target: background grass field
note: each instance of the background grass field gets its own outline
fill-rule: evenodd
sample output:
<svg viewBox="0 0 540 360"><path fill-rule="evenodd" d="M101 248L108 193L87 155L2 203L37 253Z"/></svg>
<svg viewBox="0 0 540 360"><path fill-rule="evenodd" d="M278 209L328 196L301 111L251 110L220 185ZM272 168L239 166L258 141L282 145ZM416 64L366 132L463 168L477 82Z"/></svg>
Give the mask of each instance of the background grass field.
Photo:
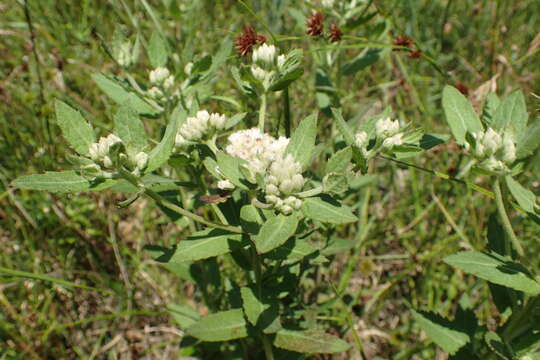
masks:
<svg viewBox="0 0 540 360"><path fill-rule="evenodd" d="M19 175L69 167L64 158L66 148L53 114L54 98L79 106L91 122L103 132L112 128L111 115L115 106L93 83L90 75L100 72L114 73L119 70L106 52L115 28L122 26L128 32L139 32L147 39L156 27L172 38L180 64L190 60L192 56L215 52L224 36L237 37L243 25L250 24L267 35L262 22L283 39L279 44L284 50L300 46L306 51L305 74L290 89L293 122L314 111L328 96L317 81L317 58L325 44L305 35L305 18L312 12L304 1L280 0L246 1L258 18L234 0L83 0L79 1L57 0L0 1L0 359L172 359L190 355L190 349L179 347L183 334L167 310L171 303L187 303L205 313L193 285L153 262L142 247L175 243L181 225L171 224L153 204L143 199L122 210L115 205L125 197L112 193L61 196L48 193L13 190L8 184ZM331 267L323 265L304 286L312 301L322 302L335 295L326 284L331 283L342 294L325 320L329 326L351 326L349 341L357 334L369 359L445 359L445 355L425 337L410 316L409 307L452 315L458 300L468 298L477 313L489 326L499 318L490 302L486 283L453 270L440 259L460 249L482 249L485 245L485 229L495 205L486 195L423 171L378 158L370 175L358 188L362 199L356 206L360 219L357 231L348 234L353 250L338 257ZM504 1L428 0L364 0L374 17L345 36L346 55L351 59L375 42L381 50L378 61L351 75L331 74L335 94L348 117L361 119L390 105L401 117L430 132L448 133L440 102L442 86L462 84L474 105L490 87L502 95L522 87L531 114L538 114L540 101L530 94L540 94L540 2L529 0ZM417 166L452 174L461 166L461 151L451 142L436 148L414 161ZM514 223L533 269L540 267L540 238L537 225L513 212ZM389 48L398 35L408 35L425 56L415 59ZM233 98L241 97L228 70L223 66L214 91ZM520 178L528 187L538 190L538 165ZM134 73L141 79L147 77L148 61L143 54ZM279 100L270 100L269 116L279 116ZM335 359L354 358L354 350ZM331 127L331 118L322 116Z"/></svg>

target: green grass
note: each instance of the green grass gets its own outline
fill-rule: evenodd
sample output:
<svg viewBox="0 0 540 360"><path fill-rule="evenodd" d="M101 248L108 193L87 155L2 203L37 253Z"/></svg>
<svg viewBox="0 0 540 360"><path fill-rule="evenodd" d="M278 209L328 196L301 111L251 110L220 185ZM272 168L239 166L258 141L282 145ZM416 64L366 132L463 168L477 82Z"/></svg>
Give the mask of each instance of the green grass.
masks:
<svg viewBox="0 0 540 360"><path fill-rule="evenodd" d="M283 49L301 47L307 52L304 76L289 89L293 125L318 108L314 96L317 92L342 107L347 118L361 119L391 105L399 116L430 132L448 133L440 101L443 85L462 83L470 89L469 98L474 104L483 84L496 77L500 96L522 87L531 114L538 114L539 101L529 94L540 92L540 42L537 33L540 22L540 2L523 0L478 2L447 0L372 1L366 12L376 12L371 20L355 29L342 43L346 60L354 58L370 43L382 49L379 61L349 77L317 65L326 43L306 36L303 16L310 13L307 6L296 1L245 1L253 13L236 1L99 0L95 1L29 0L27 10L18 2L0 1L0 105L0 309L0 359L85 359L160 358L176 359L183 350L180 346L182 333L167 312L167 303L191 304L202 313L206 312L195 286L152 262L143 247L147 245L169 245L178 241L183 224L170 224L157 207L144 199L125 209L115 207L124 197L111 193L70 196L15 190L7 185L19 175L66 168L65 145L53 115L53 99L61 99L82 109L85 117L104 132L112 128L111 115L115 107L92 82L91 75L98 72L115 73L119 70L107 53L114 28L122 26L129 32L140 32L148 40L153 29L167 34L179 59L171 66L181 73L180 64L216 50L225 36L237 36L243 24L251 24L269 37L272 31ZM359 188L358 229L341 235L357 242L350 253L338 257L331 267L322 265L302 284L311 302L334 304L324 320L330 327L354 327L347 339L367 355L391 359L443 359L439 349L423 336L408 311L409 307L452 315L461 296L469 297L482 321L495 321L499 318L489 301L486 283L451 269L440 259L461 249L484 249L486 224L496 205L489 197L468 187L392 161L377 159L372 170L379 177ZM447 142L414 161L417 166L452 174L464 161L454 144ZM533 270L540 270L538 225L514 211L511 215ZM426 55L419 59L409 58L405 52L390 51L395 36L407 34ZM213 92L237 99L242 99L229 72L223 67ZM520 181L538 191L538 161L533 161ZM281 117L281 97L269 97L268 116ZM150 65L143 54L134 72L138 80L146 77ZM323 115L324 129L332 131L331 117ZM210 104L234 111L234 106L215 101ZM155 132L160 124L149 122L148 127ZM479 177L476 184L487 188L487 182ZM256 111L255 104L248 104L247 111ZM334 90L320 90L324 83Z"/></svg>

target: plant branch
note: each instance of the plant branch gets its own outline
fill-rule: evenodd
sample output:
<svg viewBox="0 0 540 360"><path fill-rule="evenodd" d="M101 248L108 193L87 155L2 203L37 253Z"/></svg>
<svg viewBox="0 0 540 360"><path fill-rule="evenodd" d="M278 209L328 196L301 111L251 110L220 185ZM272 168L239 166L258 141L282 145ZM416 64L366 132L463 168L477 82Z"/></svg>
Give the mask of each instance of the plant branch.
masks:
<svg viewBox="0 0 540 360"><path fill-rule="evenodd" d="M524 254L523 249L518 239L515 234L509 219L505 206L502 194L500 183L500 179L498 176L493 185L493 190L495 197L495 201L497 206L497 210L504 229L508 236L514 248L521 258Z"/></svg>

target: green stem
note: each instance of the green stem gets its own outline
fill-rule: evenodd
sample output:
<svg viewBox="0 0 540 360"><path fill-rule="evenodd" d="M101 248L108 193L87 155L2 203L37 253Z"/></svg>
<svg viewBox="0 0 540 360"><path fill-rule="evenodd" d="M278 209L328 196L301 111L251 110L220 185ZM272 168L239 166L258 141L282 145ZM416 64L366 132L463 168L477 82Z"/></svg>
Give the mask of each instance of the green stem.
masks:
<svg viewBox="0 0 540 360"><path fill-rule="evenodd" d="M283 90L283 100L284 114L284 118L285 136L290 139L291 133L291 122L290 105L290 101L289 96L288 87Z"/></svg>
<svg viewBox="0 0 540 360"><path fill-rule="evenodd" d="M266 113L267 101L267 96L265 91L261 96L261 101L259 113L259 118L258 127L261 132L264 132L264 126Z"/></svg>
<svg viewBox="0 0 540 360"><path fill-rule="evenodd" d="M500 184L500 179L498 176L493 185L493 190L495 197L496 204L500 219L505 230L514 248L520 257L524 256L524 252L522 247L514 232L507 213L505 207Z"/></svg>
<svg viewBox="0 0 540 360"><path fill-rule="evenodd" d="M255 274L255 278L258 296L260 300L262 297L262 265L259 256L256 250L255 245L252 241L251 247L253 268ZM261 332L261 337L265 354L266 360L274 360L272 345L269 340L266 334Z"/></svg>
<svg viewBox="0 0 540 360"><path fill-rule="evenodd" d="M168 201L160 195L154 191L145 187L144 185L139 182L137 178L130 173L123 169L119 169L119 172L122 177L135 186L143 190L145 194L164 206L165 207L181 215L189 218L195 221L213 228L217 228L237 233L242 233L242 229L238 227L222 224L215 223L207 220L201 216L200 216L182 208L173 203Z"/></svg>
<svg viewBox="0 0 540 360"><path fill-rule="evenodd" d="M321 186L319 186L312 189L301 192L296 195L299 197L304 198L308 197L315 196L323 192L323 187Z"/></svg>

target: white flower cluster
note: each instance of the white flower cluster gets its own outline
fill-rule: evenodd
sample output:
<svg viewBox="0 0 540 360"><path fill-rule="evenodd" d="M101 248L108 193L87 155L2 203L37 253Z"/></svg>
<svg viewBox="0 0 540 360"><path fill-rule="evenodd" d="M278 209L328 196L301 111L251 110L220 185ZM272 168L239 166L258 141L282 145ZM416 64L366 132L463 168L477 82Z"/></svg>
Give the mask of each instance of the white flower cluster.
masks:
<svg viewBox="0 0 540 360"><path fill-rule="evenodd" d="M254 173L264 173L270 164L282 156L290 140L284 137L275 138L265 133L263 133L257 128L253 128L246 130L241 130L231 134L228 138L229 143L226 148L226 152L230 155L247 161L248 170Z"/></svg>
<svg viewBox="0 0 540 360"><path fill-rule="evenodd" d="M334 6L335 0L322 0L322 6L328 9L330 9Z"/></svg>
<svg viewBox="0 0 540 360"><path fill-rule="evenodd" d="M398 120L393 120L388 117L377 120L375 124L375 145L368 152L367 148L370 140L368 133L364 131L358 132L355 136L355 144L361 151L365 158L370 158L380 151L390 151L395 147L403 144L404 142L405 131L401 126Z"/></svg>
<svg viewBox="0 0 540 360"><path fill-rule="evenodd" d="M86 167L86 169L91 169L99 171L103 168L106 169L114 169L114 157L118 155L120 162L126 165L134 175L139 176L147 167L149 158L147 153L143 152L139 152L128 156L124 153L119 153L123 147L122 146L122 140L114 134L110 134L106 137L101 137L97 143L94 143L89 146L89 157L95 163Z"/></svg>
<svg viewBox="0 0 540 360"><path fill-rule="evenodd" d="M150 98L157 99L163 98L164 94L164 90L166 92L170 91L173 87L175 82L174 75L170 74L170 71L165 67L159 67L149 72L149 82L153 85L149 90L148 88L147 94Z"/></svg>
<svg viewBox="0 0 540 360"><path fill-rule="evenodd" d="M115 151L119 148L123 141L114 134L110 134L106 137L101 137L97 143L94 143L89 146L89 155L92 160L97 164L106 168L110 168L114 166L111 157Z"/></svg>
<svg viewBox="0 0 540 360"><path fill-rule="evenodd" d="M471 135L475 138L475 143L473 147L472 154L479 162L480 167L492 172L507 172L509 167L516 159L516 146L511 134L507 133L501 135L491 128L489 128L484 132L476 132Z"/></svg>
<svg viewBox="0 0 540 360"><path fill-rule="evenodd" d="M277 210L287 215L300 208L302 204L302 200L293 194L301 191L305 183L305 180L301 173L302 171L300 164L290 154L279 158L271 164L266 180L266 186L265 190L266 194L265 198L268 203L273 204Z"/></svg>
<svg viewBox="0 0 540 360"><path fill-rule="evenodd" d="M274 73L273 69L276 67L280 70L282 69L286 59L285 55L276 56L278 51L274 45L263 44L254 50L252 56L253 64L251 67L251 71L254 78L263 83L263 86L268 87L271 78Z"/></svg>
<svg viewBox="0 0 540 360"><path fill-rule="evenodd" d="M224 130L227 120L226 116L218 113L209 113L205 109L197 112L196 117L188 117L184 123L180 128L176 136L176 146L179 147L191 142L196 142L213 135L218 130Z"/></svg>

